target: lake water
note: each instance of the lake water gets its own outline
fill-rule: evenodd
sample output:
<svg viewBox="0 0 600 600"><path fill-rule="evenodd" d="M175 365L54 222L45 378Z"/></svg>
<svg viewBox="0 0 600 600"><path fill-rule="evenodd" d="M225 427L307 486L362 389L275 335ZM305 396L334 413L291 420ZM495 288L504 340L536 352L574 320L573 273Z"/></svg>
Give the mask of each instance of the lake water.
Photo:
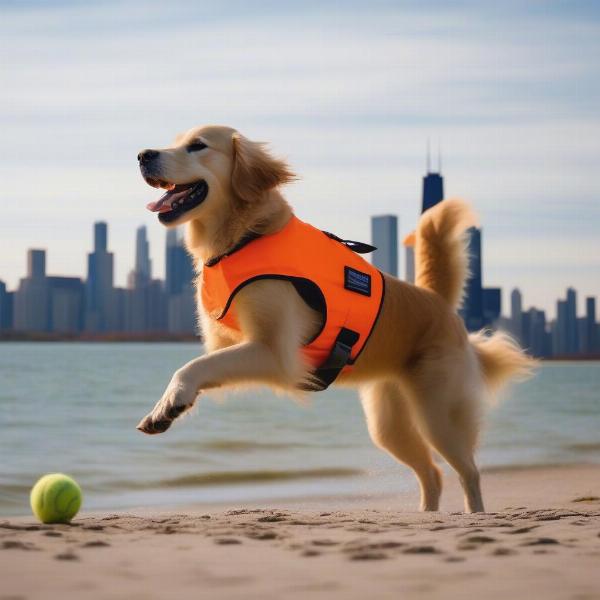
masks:
<svg viewBox="0 0 600 600"><path fill-rule="evenodd" d="M160 436L144 436L134 426L155 405L175 369L200 353L198 344L4 343L0 345L0 516L29 513L28 492L38 477L47 472L65 472L77 478L85 493L85 509L112 509L143 506L232 502L317 495L366 495L404 489L415 484L411 473L371 445L356 392L335 389L312 396L304 405L259 389L214 401L204 395L192 413ZM489 412L478 460L483 467L588 462L600 462L600 363L550 363L543 366L533 380L512 388L500 405Z"/></svg>

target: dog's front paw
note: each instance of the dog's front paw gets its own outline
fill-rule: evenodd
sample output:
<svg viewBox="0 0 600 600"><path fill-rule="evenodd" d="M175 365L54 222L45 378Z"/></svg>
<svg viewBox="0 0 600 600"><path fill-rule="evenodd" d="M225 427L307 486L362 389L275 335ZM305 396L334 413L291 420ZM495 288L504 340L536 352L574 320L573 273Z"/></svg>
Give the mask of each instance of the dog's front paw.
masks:
<svg viewBox="0 0 600 600"><path fill-rule="evenodd" d="M136 428L144 433L151 435L161 433L167 430L175 419L192 407L198 394L183 384L178 382L171 382L161 399L150 413L140 421Z"/></svg>

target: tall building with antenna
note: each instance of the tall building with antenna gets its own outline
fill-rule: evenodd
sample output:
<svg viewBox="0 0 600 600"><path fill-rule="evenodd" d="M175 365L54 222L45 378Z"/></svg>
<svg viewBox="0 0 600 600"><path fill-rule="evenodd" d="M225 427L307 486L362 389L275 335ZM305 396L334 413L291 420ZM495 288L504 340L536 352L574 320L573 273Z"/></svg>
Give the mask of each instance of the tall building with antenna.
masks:
<svg viewBox="0 0 600 600"><path fill-rule="evenodd" d="M469 256L469 278L466 283L464 298L460 313L468 330L474 331L488 325L492 325L500 317L501 309L501 290L497 288L484 288L482 280L482 229L474 227L470 227L467 232L467 240ZM442 165L441 148L438 147L438 171L432 171L430 142L427 142L426 174L423 178L421 214L433 207L444 199L444 182L442 174ZM405 266L406 280L411 283L415 283L415 258L414 254L415 236L412 231L403 241L405 252Z"/></svg>
<svg viewBox="0 0 600 600"><path fill-rule="evenodd" d="M422 193L421 214L434 206L443 200L444 196L444 183L441 171L442 162L441 153L441 147L438 147L438 168L437 172L432 171L430 143L428 139L427 147L426 162L426 174L423 178ZM403 244L405 251L405 279L410 283L415 283L415 267L414 246L415 240L414 231L404 238Z"/></svg>
<svg viewBox="0 0 600 600"><path fill-rule="evenodd" d="M444 182L441 173L441 167L442 163L441 154L441 148L438 148L438 168L437 172L432 171L431 166L431 156L430 145L428 141L427 148L427 171L423 180L422 203L421 214L441 201L444 197Z"/></svg>

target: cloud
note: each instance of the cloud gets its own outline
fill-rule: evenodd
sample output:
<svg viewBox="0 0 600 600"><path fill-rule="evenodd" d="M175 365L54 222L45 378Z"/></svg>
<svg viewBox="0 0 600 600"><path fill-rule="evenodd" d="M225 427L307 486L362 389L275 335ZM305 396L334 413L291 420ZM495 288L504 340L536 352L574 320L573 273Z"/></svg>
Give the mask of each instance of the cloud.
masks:
<svg viewBox="0 0 600 600"><path fill-rule="evenodd" d="M556 286L563 286L564 272L548 273L549 246L560 236L563 262L579 263L581 257L568 249L581 238L595 251L600 185L594 173L600 148L598 53L600 49L599 11L587 2L451 2L252 2L230 2L0 2L0 50L6 59L0 72L1 199L11 231L3 231L2 245L10 241L11 251L0 258L0 277L14 285L22 272L26 247L43 244L49 248L52 270L83 274L82 257L89 244L92 220L102 218L110 222L121 285L131 264L134 230L139 223L148 222L154 265L162 270L164 232L142 208L153 192L139 179L134 158L140 148L168 144L177 132L204 121L232 124L252 137L271 141L275 152L287 156L304 179L288 191L300 215L325 228L342 227L344 236L367 237L369 215L376 212L398 212L404 232L414 226L418 211L426 138L443 142L447 194L468 197L480 211L486 232L486 268L492 274L506 269L506 250L518 234L532 243L520 266L524 273L541 269Z"/></svg>

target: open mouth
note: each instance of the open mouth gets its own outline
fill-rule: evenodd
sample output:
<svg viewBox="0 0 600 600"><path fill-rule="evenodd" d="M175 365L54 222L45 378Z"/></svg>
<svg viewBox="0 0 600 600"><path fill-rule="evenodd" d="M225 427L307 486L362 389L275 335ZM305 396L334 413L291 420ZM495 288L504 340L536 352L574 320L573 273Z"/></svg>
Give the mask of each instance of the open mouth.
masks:
<svg viewBox="0 0 600 600"><path fill-rule="evenodd" d="M159 213L158 218L163 223L169 223L174 221L186 212L198 206L206 199L208 192L208 184L203 180L186 184L173 184L160 180L152 178L146 178L147 183L154 187L161 187L167 190L158 200L147 205L148 210Z"/></svg>

